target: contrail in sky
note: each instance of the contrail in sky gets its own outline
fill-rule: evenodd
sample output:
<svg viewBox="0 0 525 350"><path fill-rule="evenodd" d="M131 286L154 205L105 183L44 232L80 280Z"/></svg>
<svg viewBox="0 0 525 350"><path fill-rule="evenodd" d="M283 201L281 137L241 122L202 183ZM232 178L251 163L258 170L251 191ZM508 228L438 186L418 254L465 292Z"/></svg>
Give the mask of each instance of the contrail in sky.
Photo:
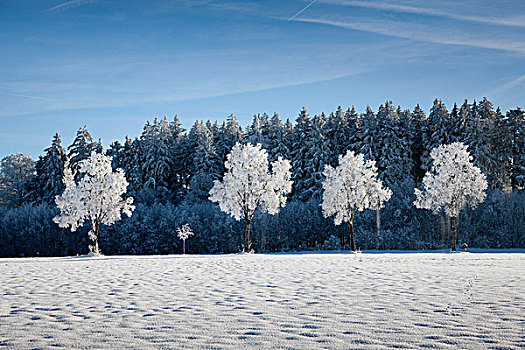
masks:
<svg viewBox="0 0 525 350"><path fill-rule="evenodd" d="M319 0L314 0L311 2L306 6L294 15L288 19L288 21L293 20L295 18L304 11L316 2Z"/></svg>
<svg viewBox="0 0 525 350"><path fill-rule="evenodd" d="M33 99L43 100L56 101L56 99L48 98L39 96L20 94L16 94L0 92L0 94L10 96L17 97L21 97Z"/></svg>

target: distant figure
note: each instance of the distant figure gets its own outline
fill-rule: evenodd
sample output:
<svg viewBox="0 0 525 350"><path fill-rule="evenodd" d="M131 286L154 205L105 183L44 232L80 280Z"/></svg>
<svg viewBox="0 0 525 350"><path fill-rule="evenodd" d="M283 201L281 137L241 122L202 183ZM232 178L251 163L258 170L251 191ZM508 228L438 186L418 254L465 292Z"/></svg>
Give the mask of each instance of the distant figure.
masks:
<svg viewBox="0 0 525 350"><path fill-rule="evenodd" d="M468 246L465 242L464 244L463 242L462 247L464 250L465 251L467 251Z"/></svg>

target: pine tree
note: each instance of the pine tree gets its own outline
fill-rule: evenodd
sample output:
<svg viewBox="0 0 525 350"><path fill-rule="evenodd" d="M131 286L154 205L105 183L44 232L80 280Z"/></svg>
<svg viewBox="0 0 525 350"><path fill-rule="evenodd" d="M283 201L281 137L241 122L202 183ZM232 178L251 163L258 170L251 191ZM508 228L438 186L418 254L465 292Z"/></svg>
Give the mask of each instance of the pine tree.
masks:
<svg viewBox="0 0 525 350"><path fill-rule="evenodd" d="M72 169L75 174L75 180L78 180L81 175L78 171L79 163L84 160L88 158L93 151L101 153L102 151L102 146L100 142L95 142L92 137L87 128L87 125L78 130L75 138L72 144L68 148L68 155L69 163Z"/></svg>
<svg viewBox="0 0 525 350"><path fill-rule="evenodd" d="M519 108L508 111L506 115L511 128L512 152L511 180L512 188L515 189L521 189L525 188L525 112Z"/></svg>
<svg viewBox="0 0 525 350"><path fill-rule="evenodd" d="M13 154L3 158L0 163L0 205L8 207L20 207L30 193L30 185L34 183L35 169L35 165L30 155L20 154Z"/></svg>
<svg viewBox="0 0 525 350"><path fill-rule="evenodd" d="M456 141L468 144L469 138L470 133L476 131L476 123L474 119L474 115L472 111L471 106L466 99L459 110L459 120L460 120L456 137Z"/></svg>
<svg viewBox="0 0 525 350"><path fill-rule="evenodd" d="M462 119L460 111L457 105L457 103L454 103L454 106L450 114L450 120L451 126L450 124L451 129L449 133L450 134L450 138L452 142L462 142L463 140L463 136Z"/></svg>
<svg viewBox="0 0 525 350"><path fill-rule="evenodd" d="M172 161L170 143L170 135L171 131L167 119L163 118L159 120L155 118L152 124L148 122L145 127L140 139L141 143L141 162L144 187L152 189L160 199L169 197L169 187L171 171L171 163Z"/></svg>
<svg viewBox="0 0 525 350"><path fill-rule="evenodd" d="M324 113L320 115L315 115L311 122L311 126L307 134L307 138L305 143L306 149L304 153L305 154L304 165L304 172L302 182L301 192L299 196L300 200L306 201L312 198L321 199L322 191L323 172L325 165L329 163L330 155L329 143L327 141L324 133L327 119Z"/></svg>
<svg viewBox="0 0 525 350"><path fill-rule="evenodd" d="M308 185L305 181L308 177L307 169L308 167L308 160L307 155L309 144L309 139L312 123L308 113L305 107L303 107L299 114L291 136L292 146L291 145L292 179L294 183L292 194L292 198L302 200L309 198L309 194L306 192L308 189Z"/></svg>
<svg viewBox="0 0 525 350"><path fill-rule="evenodd" d="M423 152L421 161L423 170L426 171L430 170L432 160L430 154L431 150L443 144L447 144L451 143L452 139L449 133L452 124L446 107L442 100L435 99L426 123L425 130L423 134Z"/></svg>
<svg viewBox="0 0 525 350"><path fill-rule="evenodd" d="M357 134L357 129L360 124L359 116L353 105L350 110L349 108L345 114L346 127L344 132L346 136L342 139L343 145L343 151L350 149L354 150L354 146L358 139Z"/></svg>
<svg viewBox="0 0 525 350"><path fill-rule="evenodd" d="M387 101L384 106L382 105L378 111L377 118L380 125L379 133L379 137L381 148L381 153L377 162L377 166L379 171L379 176L390 188L401 183L407 179L412 172L411 147L407 127L409 126L402 124L401 118L402 110L395 111L391 101Z"/></svg>
<svg viewBox="0 0 525 350"><path fill-rule="evenodd" d="M132 196L136 196L137 192L143 188L142 173L140 162L140 141L137 139L133 140L126 136L124 144L122 149L120 153L121 165L124 172L127 180L129 184L128 191Z"/></svg>
<svg viewBox="0 0 525 350"><path fill-rule="evenodd" d="M254 115L252 124L248 127L247 134L247 141L254 145L261 144L264 149L269 149L268 130L268 126L269 122L267 114L263 113L262 115L258 114Z"/></svg>
<svg viewBox="0 0 525 350"><path fill-rule="evenodd" d="M170 134L169 132L168 142L170 150L171 159L170 166L170 177L169 185L170 191L174 193L175 200L177 202L183 198L189 183L190 176L189 169L191 166L191 158L190 154L191 150L185 130L182 126L179 117L175 114L173 121L169 123Z"/></svg>
<svg viewBox="0 0 525 350"><path fill-rule="evenodd" d="M190 193L196 198L203 200L207 199L209 192L213 185L213 181L219 179L221 175L221 159L217 153L212 133L208 127L202 121L194 123L190 131L188 140L191 151L190 157L193 161L191 167Z"/></svg>
<svg viewBox="0 0 525 350"><path fill-rule="evenodd" d="M380 126L375 114L371 108L367 105L366 111L361 116L357 131L357 136L354 148L356 152L364 155L366 159L377 161L380 157L381 153L380 136Z"/></svg>
<svg viewBox="0 0 525 350"><path fill-rule="evenodd" d="M44 155L40 157L35 166L36 174L36 180L37 202L42 202L53 203L56 196L61 194L64 190L64 186L62 179L65 163L67 158L64 149L61 144L61 138L58 132L53 136L52 145L44 150Z"/></svg>
<svg viewBox="0 0 525 350"><path fill-rule="evenodd" d="M480 168L485 174L490 187L495 189L497 182L495 176L497 165L496 157L492 150L494 137L493 133L496 119L496 115L491 102L485 98L479 103L474 102L472 106L472 115L474 120L468 131L467 143L474 158L474 164Z"/></svg>
<svg viewBox="0 0 525 350"><path fill-rule="evenodd" d="M424 111L418 103L414 109L411 115L411 124L410 129L412 130L411 135L412 150L411 151L412 155L413 171L413 177L415 185L418 186L421 182L425 173L426 172L422 169L423 145L423 134L425 130L426 122L426 116Z"/></svg>
<svg viewBox="0 0 525 350"><path fill-rule="evenodd" d="M510 119L503 116L499 107L498 107L495 113L495 120L490 132L491 153L494 155L495 159L492 170L494 182L493 187L498 189L506 193L510 193L512 190L512 161L513 157L512 153L513 145L513 127Z"/></svg>
<svg viewBox="0 0 525 350"><path fill-rule="evenodd" d="M289 151L286 142L286 132L283 124L280 119L278 114L276 112L269 121L268 130L268 144L269 142L268 150L270 163L279 158L279 156L283 157L287 155Z"/></svg>
<svg viewBox="0 0 525 350"><path fill-rule="evenodd" d="M239 142L243 140L244 136L242 128L238 122L235 115L231 114L227 119L225 123L222 128L223 140L222 149L219 150L219 154L225 161L227 154L229 154L234 145Z"/></svg>

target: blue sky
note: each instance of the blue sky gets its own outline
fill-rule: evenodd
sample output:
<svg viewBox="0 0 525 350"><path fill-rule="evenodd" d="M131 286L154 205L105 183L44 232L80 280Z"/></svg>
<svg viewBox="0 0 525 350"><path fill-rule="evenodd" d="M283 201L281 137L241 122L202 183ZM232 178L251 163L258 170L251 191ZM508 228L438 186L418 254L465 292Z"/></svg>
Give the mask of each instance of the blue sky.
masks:
<svg viewBox="0 0 525 350"><path fill-rule="evenodd" d="M443 98L450 110L454 102L486 96L504 110L525 105L525 1L426 1L420 0L352 1L348 0L288 1L167 1L45 0L23 1L0 0L0 157L13 153L29 153L35 158L50 144L54 132L60 132L65 147L71 142L77 129L86 124L94 137L102 139L105 146L114 140L138 136L147 119L178 114L187 129L197 119L223 120L233 112L245 127L255 113L279 113L281 117L295 119L301 107L306 106L310 113L331 112L340 104L345 108L354 105L360 113L369 104L374 110L387 99L411 110L419 102L427 111L435 97Z"/></svg>

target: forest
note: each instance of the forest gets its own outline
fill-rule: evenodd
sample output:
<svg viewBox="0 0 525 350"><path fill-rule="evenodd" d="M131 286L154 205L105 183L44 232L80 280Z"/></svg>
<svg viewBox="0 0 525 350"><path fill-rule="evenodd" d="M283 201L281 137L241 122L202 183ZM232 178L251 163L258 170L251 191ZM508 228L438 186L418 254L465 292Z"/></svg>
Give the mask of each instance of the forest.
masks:
<svg viewBox="0 0 525 350"><path fill-rule="evenodd" d="M0 257L77 255L86 253L88 244L87 226L74 232L60 227L52 220L59 213L54 199L64 191L63 175L66 162L75 170L93 151L112 156L112 169L121 168L129 184L126 195L134 198L135 209L131 217L124 217L113 225L101 228L100 243L104 254L181 254L183 242L177 237L177 229L187 223L194 233L184 244L187 253L239 253L245 224L222 212L217 204L208 199L215 180L221 180L225 170L224 163L236 142L259 144L268 152L271 163L280 157L290 160L293 184L287 203L278 214L256 213L251 224L253 249L258 252L349 249L339 238L345 227L335 225L333 219L322 216L321 205L325 165L337 166L338 156L350 150L376 162L379 178L392 190L392 196L381 210L366 210L356 217L356 245L363 250L422 250L447 248L451 233L450 222L445 212L437 213L416 208L414 189L422 187L422 179L431 166L430 151L439 145L461 142L467 145L475 164L485 175L489 185L486 198L477 208L463 210L456 219L459 243L467 243L469 247L490 248L525 248L525 113L519 108L503 112L484 97L482 100L455 104L450 111L441 100L436 99L428 114L417 104L411 111L386 101L375 111L368 106L362 114L351 108L311 116L304 107L294 121L281 119L278 114L255 114L251 124L243 128L232 113L225 121L196 121L187 132L176 115L172 120L165 117L146 122L141 136L113 142L105 149L100 141L93 137L85 126L79 129L72 144L64 148L59 133L55 134L50 145L36 161L26 154L7 155L0 163Z"/></svg>

